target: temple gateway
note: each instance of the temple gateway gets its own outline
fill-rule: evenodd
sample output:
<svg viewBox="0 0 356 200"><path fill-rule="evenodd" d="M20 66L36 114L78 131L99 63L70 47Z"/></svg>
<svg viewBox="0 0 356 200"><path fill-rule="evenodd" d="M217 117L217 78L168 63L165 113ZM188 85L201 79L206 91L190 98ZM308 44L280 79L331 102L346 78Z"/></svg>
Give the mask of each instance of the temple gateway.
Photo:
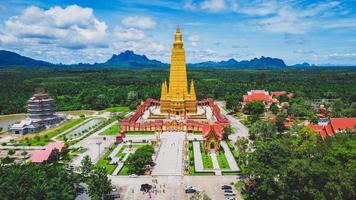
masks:
<svg viewBox="0 0 356 200"><path fill-rule="evenodd" d="M171 131L194 132L200 132L203 130L202 126L209 124L217 124L220 128L230 126L229 120L222 115L221 116L220 110L213 99L208 98L200 101L196 99L196 92L193 79L191 80L189 86L188 84L186 63L185 56L185 50L183 45L182 34L178 26L175 33L172 51L168 85L166 80L163 81L161 87L161 96L160 100L157 100L150 98L143 102L137 108L133 115L120 121L120 135L116 138L121 141L126 132L139 131L144 131L167 132Z"/></svg>

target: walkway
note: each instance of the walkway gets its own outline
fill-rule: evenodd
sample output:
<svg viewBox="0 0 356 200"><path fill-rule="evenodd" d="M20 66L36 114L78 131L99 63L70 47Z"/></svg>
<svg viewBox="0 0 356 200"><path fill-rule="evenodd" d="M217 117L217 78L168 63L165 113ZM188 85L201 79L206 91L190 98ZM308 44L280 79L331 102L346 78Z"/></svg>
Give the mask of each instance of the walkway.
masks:
<svg viewBox="0 0 356 200"><path fill-rule="evenodd" d="M183 145L184 139L185 137L184 132L163 132L161 135L161 145L160 149L157 153L157 159L155 165L153 169L152 175L181 175L182 173L183 161Z"/></svg>
<svg viewBox="0 0 356 200"><path fill-rule="evenodd" d="M215 151L211 151L210 154L212 160L214 172L215 172L215 175L222 175L221 172L218 162L217 157Z"/></svg>
<svg viewBox="0 0 356 200"><path fill-rule="evenodd" d="M200 142L196 141L194 142L193 143L194 159L195 171L203 171L203 164L201 152L200 146Z"/></svg>

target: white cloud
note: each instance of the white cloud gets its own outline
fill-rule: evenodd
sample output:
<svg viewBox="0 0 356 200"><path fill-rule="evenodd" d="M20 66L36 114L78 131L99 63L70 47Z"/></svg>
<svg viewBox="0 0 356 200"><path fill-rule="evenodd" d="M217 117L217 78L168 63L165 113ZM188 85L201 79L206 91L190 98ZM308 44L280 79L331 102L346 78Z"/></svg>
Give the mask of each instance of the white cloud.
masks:
<svg viewBox="0 0 356 200"><path fill-rule="evenodd" d="M131 17L127 17L122 20L122 23L127 27L131 27L145 29L151 29L155 27L156 26L156 22L149 17L135 16Z"/></svg>
<svg viewBox="0 0 356 200"><path fill-rule="evenodd" d="M184 3L183 8L186 9L194 11L197 10L205 10L209 12L220 12L226 10L227 6L227 2L224 0L207 0L199 1L189 0ZM231 8L236 10L238 5L236 1L236 0L229 0L231 1L229 5L231 5Z"/></svg>
<svg viewBox="0 0 356 200"><path fill-rule="evenodd" d="M116 28L113 35L114 35L114 41L112 45L115 50L123 51L128 49L133 50L140 53L148 54L148 55L155 52L161 52L165 50L164 46L159 42L156 41L150 37L146 36L146 34L142 31L138 29L132 28L126 29L120 28Z"/></svg>
<svg viewBox="0 0 356 200"><path fill-rule="evenodd" d="M226 7L225 0L206 0L202 2L201 3L200 5L202 9L207 10L213 12L218 12L224 10Z"/></svg>
<svg viewBox="0 0 356 200"><path fill-rule="evenodd" d="M67 48L76 48L97 47L101 46L107 34L107 27L105 23L96 19L91 8L83 8L76 5L72 5L65 8L57 7L53 7L48 10L44 10L40 8L33 6L27 8L18 16L11 17L4 23L2 31L0 33L0 43L4 45L12 45L16 44L29 45L34 45L34 46L43 44Z"/></svg>
<svg viewBox="0 0 356 200"><path fill-rule="evenodd" d="M270 32L294 34L302 34L320 28L327 28L356 27L355 18L350 18L338 19L337 16L345 10L340 3L336 1L322 2L312 4L307 6L303 6L293 1L253 1L254 6L242 6L239 10L241 13L258 18L250 21L251 24L262 30Z"/></svg>
<svg viewBox="0 0 356 200"><path fill-rule="evenodd" d="M201 41L200 37L196 35L191 35L193 36L189 36L188 39L188 40L192 46L197 46L197 43Z"/></svg>

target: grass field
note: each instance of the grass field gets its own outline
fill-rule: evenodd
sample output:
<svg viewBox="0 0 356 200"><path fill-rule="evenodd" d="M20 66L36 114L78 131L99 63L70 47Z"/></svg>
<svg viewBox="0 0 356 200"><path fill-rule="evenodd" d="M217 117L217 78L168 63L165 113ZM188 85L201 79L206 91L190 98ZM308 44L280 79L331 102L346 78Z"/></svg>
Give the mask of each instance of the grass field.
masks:
<svg viewBox="0 0 356 200"><path fill-rule="evenodd" d="M203 144L204 143L200 142L200 147L202 158L203 164L203 168L206 169L213 169L213 165L212 160L210 154L205 152L204 149Z"/></svg>
<svg viewBox="0 0 356 200"><path fill-rule="evenodd" d="M110 149L106 151L105 154L101 157L100 158L95 165L95 167L104 167L107 173L108 174L112 174L117 166L116 164L110 164L110 162L111 161L107 160L107 158L110 154L116 147L118 145L114 144L109 148Z"/></svg>
<svg viewBox="0 0 356 200"><path fill-rule="evenodd" d="M53 140L50 139L61 133L79 124L85 120L84 118L78 118L80 119L76 119L68 120L63 124L57 127L50 129L44 131L36 134L36 133L32 135L29 137L24 138L18 141L18 144L22 146L42 146L46 145Z"/></svg>
<svg viewBox="0 0 356 200"><path fill-rule="evenodd" d="M125 106L116 106L118 107L114 107L106 108L105 111L112 112L128 112L130 111L129 107Z"/></svg>
<svg viewBox="0 0 356 200"><path fill-rule="evenodd" d="M217 158L220 169L230 169L230 167L227 160L224 152L220 151L216 154L217 156Z"/></svg>
<svg viewBox="0 0 356 200"><path fill-rule="evenodd" d="M119 131L119 125L117 122L116 124L112 126L108 129L101 133L99 134L102 135L117 135Z"/></svg>
<svg viewBox="0 0 356 200"><path fill-rule="evenodd" d="M121 169L119 173L119 175L125 176L129 175L128 172L129 168L128 167L124 165Z"/></svg>

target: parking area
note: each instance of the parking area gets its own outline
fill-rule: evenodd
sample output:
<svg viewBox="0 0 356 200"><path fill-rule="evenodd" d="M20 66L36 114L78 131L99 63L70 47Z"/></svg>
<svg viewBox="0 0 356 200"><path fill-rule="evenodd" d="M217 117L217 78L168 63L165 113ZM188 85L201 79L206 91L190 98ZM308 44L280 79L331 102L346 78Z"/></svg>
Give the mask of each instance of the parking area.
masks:
<svg viewBox="0 0 356 200"><path fill-rule="evenodd" d="M236 181L236 176L152 176L144 176L135 178L131 178L122 176L110 176L113 185L117 186L121 195L121 199L138 199L143 200L147 199L160 200L188 200L190 194L185 194L184 188L189 185L195 187L199 191L205 191L212 200L225 200L223 189L222 191L221 186L224 185L229 184ZM146 183L150 184L154 186L155 185L157 189L157 193L152 193L151 197L147 194L140 191L141 184L146 184ZM238 200L242 199L239 192L234 189L232 190L237 194L236 199ZM153 179L157 179L157 183L154 182Z"/></svg>

